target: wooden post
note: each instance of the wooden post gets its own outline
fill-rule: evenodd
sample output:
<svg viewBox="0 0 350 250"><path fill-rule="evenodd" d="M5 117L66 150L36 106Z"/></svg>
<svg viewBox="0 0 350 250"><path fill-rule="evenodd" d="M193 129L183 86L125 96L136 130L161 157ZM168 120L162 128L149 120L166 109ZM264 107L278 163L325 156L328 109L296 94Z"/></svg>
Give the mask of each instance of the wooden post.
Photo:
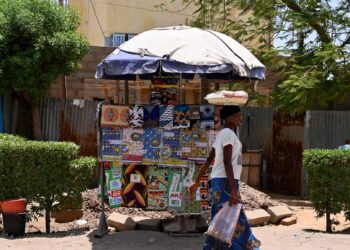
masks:
<svg viewBox="0 0 350 250"><path fill-rule="evenodd" d="M124 87L125 85L125 98L124 102L126 102L123 104L129 104L129 85L128 80L125 80Z"/></svg>

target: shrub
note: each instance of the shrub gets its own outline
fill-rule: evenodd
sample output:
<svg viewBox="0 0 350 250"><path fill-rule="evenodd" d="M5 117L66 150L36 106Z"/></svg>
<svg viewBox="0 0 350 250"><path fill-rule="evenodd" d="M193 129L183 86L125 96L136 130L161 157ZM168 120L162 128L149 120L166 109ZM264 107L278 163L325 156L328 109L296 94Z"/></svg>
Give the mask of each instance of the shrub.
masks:
<svg viewBox="0 0 350 250"><path fill-rule="evenodd" d="M3 133L0 133L0 143L6 141L13 142L24 141L27 139L19 136Z"/></svg>
<svg viewBox="0 0 350 250"><path fill-rule="evenodd" d="M326 232L332 232L332 224L336 224L338 222L330 219L330 215L339 213L343 210L345 212L346 220L350 220L350 150L329 150L314 149L310 150L305 150L303 154L303 164L308 174L310 198L315 208L318 217L326 216Z"/></svg>
<svg viewBox="0 0 350 250"><path fill-rule="evenodd" d="M3 140L0 144L0 199L24 197L30 202L37 205L31 206L31 212L35 214L41 214L45 211L46 221L46 232L50 232L50 212L55 209L55 205L64 200L66 194L76 197L80 197L80 193L86 189L96 163L96 159L89 157L78 158L79 148L76 144L69 142L54 142L32 141L19 140L15 141Z"/></svg>

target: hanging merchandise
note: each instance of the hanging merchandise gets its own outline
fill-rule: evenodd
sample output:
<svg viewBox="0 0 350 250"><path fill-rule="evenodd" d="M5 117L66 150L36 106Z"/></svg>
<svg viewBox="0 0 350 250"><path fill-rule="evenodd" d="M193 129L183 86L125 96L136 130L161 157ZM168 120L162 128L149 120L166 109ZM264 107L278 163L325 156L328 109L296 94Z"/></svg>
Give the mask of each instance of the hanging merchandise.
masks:
<svg viewBox="0 0 350 250"><path fill-rule="evenodd" d="M176 77L170 77L164 76L166 77L157 76L159 77L155 77L152 79L151 94L150 103L160 105L160 104L175 105L177 104L178 96L178 88L177 84L180 78Z"/></svg>
<svg viewBox="0 0 350 250"><path fill-rule="evenodd" d="M127 106L103 105L102 108L101 126L108 125L116 126L121 127L127 127L128 125L129 107Z"/></svg>
<svg viewBox="0 0 350 250"><path fill-rule="evenodd" d="M183 196L182 198L183 192L183 184L182 186L183 176L182 169L180 168L170 168L169 171L168 193L169 200L168 204L168 208L171 210L181 210L183 201Z"/></svg>
<svg viewBox="0 0 350 250"><path fill-rule="evenodd" d="M162 140L163 138L162 156L161 163L165 165L174 166L186 166L186 161L183 161L181 157L181 131L179 130L164 130Z"/></svg>
<svg viewBox="0 0 350 250"><path fill-rule="evenodd" d="M145 165L141 165L134 163L124 164L124 175L122 183L123 183L123 205L129 207L135 207L144 208L148 205L146 204L147 198L147 178L148 180L147 173L147 168Z"/></svg>
<svg viewBox="0 0 350 250"><path fill-rule="evenodd" d="M174 115L173 124L173 128L189 128L190 126L189 113L188 115L189 107L188 105L176 105L174 108Z"/></svg>
<svg viewBox="0 0 350 250"><path fill-rule="evenodd" d="M142 162L143 158L144 150L143 148L144 144L144 138L143 140L144 130L142 129L130 128L127 128L123 129L123 161L126 162Z"/></svg>
<svg viewBox="0 0 350 250"><path fill-rule="evenodd" d="M211 149L217 136L219 132L219 130L209 130L208 133L208 151L210 152Z"/></svg>
<svg viewBox="0 0 350 250"><path fill-rule="evenodd" d="M204 175L200 180L199 191L200 192L201 208L202 213L210 213L211 207L210 209L210 205L208 201L210 200L210 197L208 197L209 192L208 191L209 187L208 186L208 175Z"/></svg>
<svg viewBox="0 0 350 250"><path fill-rule="evenodd" d="M102 158L105 159L116 158L118 159L122 157L122 150L123 142L122 129L117 127L101 127L102 139L101 152L102 150Z"/></svg>
<svg viewBox="0 0 350 250"><path fill-rule="evenodd" d="M203 105L201 106L200 107L201 127L201 129L214 129L214 106L212 105Z"/></svg>
<svg viewBox="0 0 350 250"><path fill-rule="evenodd" d="M154 210L164 210L167 208L168 200L168 194L167 190L168 188L168 168L156 166L148 166L148 183L147 187L148 195L147 209Z"/></svg>
<svg viewBox="0 0 350 250"><path fill-rule="evenodd" d="M201 130L186 130L182 131L182 159L187 160L189 160L197 162L205 162L207 156L208 150L208 144L207 131Z"/></svg>
<svg viewBox="0 0 350 250"><path fill-rule="evenodd" d="M189 107L188 116L190 120L190 128L193 129L200 129L200 106L198 105L190 105Z"/></svg>
<svg viewBox="0 0 350 250"><path fill-rule="evenodd" d="M174 106L172 105L162 105L158 108L160 109L159 123L159 127L161 128L168 129L172 129L173 127L174 108Z"/></svg>
<svg viewBox="0 0 350 250"><path fill-rule="evenodd" d="M141 105L131 105L129 108L129 127L140 128L144 127L143 126L144 120L144 113L143 106Z"/></svg>
<svg viewBox="0 0 350 250"><path fill-rule="evenodd" d="M110 125L116 125L116 121L117 121L119 117L119 113L115 105L104 105L102 106L101 121L101 126Z"/></svg>
<svg viewBox="0 0 350 250"><path fill-rule="evenodd" d="M151 95L150 99L150 103L153 105L157 105L166 104L166 102L165 97L162 91L157 90L153 90L152 92L151 90L150 97Z"/></svg>
<svg viewBox="0 0 350 250"><path fill-rule="evenodd" d="M145 129L144 132L144 150L143 163L146 164L154 164L159 163L161 159L162 149L162 131L158 129L154 128L152 129Z"/></svg>
<svg viewBox="0 0 350 250"><path fill-rule="evenodd" d="M214 111L214 129L217 130L221 130L223 128L222 125L220 115L220 111L222 108L222 106L215 106Z"/></svg>
<svg viewBox="0 0 350 250"><path fill-rule="evenodd" d="M198 214L201 213L201 204L200 189L198 188L196 192L197 193L192 195L188 192L188 188L194 180L197 175L198 175L199 169L194 162L188 162L188 167L183 169L183 204L181 212L184 213L194 214Z"/></svg>
<svg viewBox="0 0 350 250"><path fill-rule="evenodd" d="M123 173L122 175L123 170L122 166L119 161L112 161L110 162L105 162L105 175L107 187L109 206L111 208L113 208L120 207L122 203L122 183Z"/></svg>
<svg viewBox="0 0 350 250"><path fill-rule="evenodd" d="M169 105L175 105L177 104L178 94L178 88L176 85L171 87L169 85L165 90L165 94L166 104Z"/></svg>
<svg viewBox="0 0 350 250"><path fill-rule="evenodd" d="M159 106L157 105L144 105L144 128L157 128L159 125Z"/></svg>

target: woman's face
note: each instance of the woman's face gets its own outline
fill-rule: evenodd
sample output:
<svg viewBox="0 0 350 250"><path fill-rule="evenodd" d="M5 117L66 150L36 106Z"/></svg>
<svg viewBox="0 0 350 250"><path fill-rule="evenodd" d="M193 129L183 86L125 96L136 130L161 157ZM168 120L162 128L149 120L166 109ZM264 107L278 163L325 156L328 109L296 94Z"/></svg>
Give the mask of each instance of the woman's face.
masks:
<svg viewBox="0 0 350 250"><path fill-rule="evenodd" d="M225 123L231 124L231 125L236 127L240 125L242 122L242 116L241 112L237 112L239 113L236 113L230 116L225 119Z"/></svg>

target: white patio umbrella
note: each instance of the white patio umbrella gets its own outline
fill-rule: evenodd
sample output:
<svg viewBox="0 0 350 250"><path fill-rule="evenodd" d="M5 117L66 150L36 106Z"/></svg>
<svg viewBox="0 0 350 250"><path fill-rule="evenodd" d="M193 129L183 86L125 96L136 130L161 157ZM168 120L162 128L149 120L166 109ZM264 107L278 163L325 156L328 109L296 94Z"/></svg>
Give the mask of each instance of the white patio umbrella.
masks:
<svg viewBox="0 0 350 250"><path fill-rule="evenodd" d="M96 74L96 78L119 78L117 76L139 74L151 74L156 72L160 67L164 72L175 73L196 73L200 74L229 73L244 78L265 79L265 66L247 49L242 45L227 35L218 32L185 26L171 26L173 27L158 28L144 32L134 37L130 40L122 44L99 64Z"/></svg>

